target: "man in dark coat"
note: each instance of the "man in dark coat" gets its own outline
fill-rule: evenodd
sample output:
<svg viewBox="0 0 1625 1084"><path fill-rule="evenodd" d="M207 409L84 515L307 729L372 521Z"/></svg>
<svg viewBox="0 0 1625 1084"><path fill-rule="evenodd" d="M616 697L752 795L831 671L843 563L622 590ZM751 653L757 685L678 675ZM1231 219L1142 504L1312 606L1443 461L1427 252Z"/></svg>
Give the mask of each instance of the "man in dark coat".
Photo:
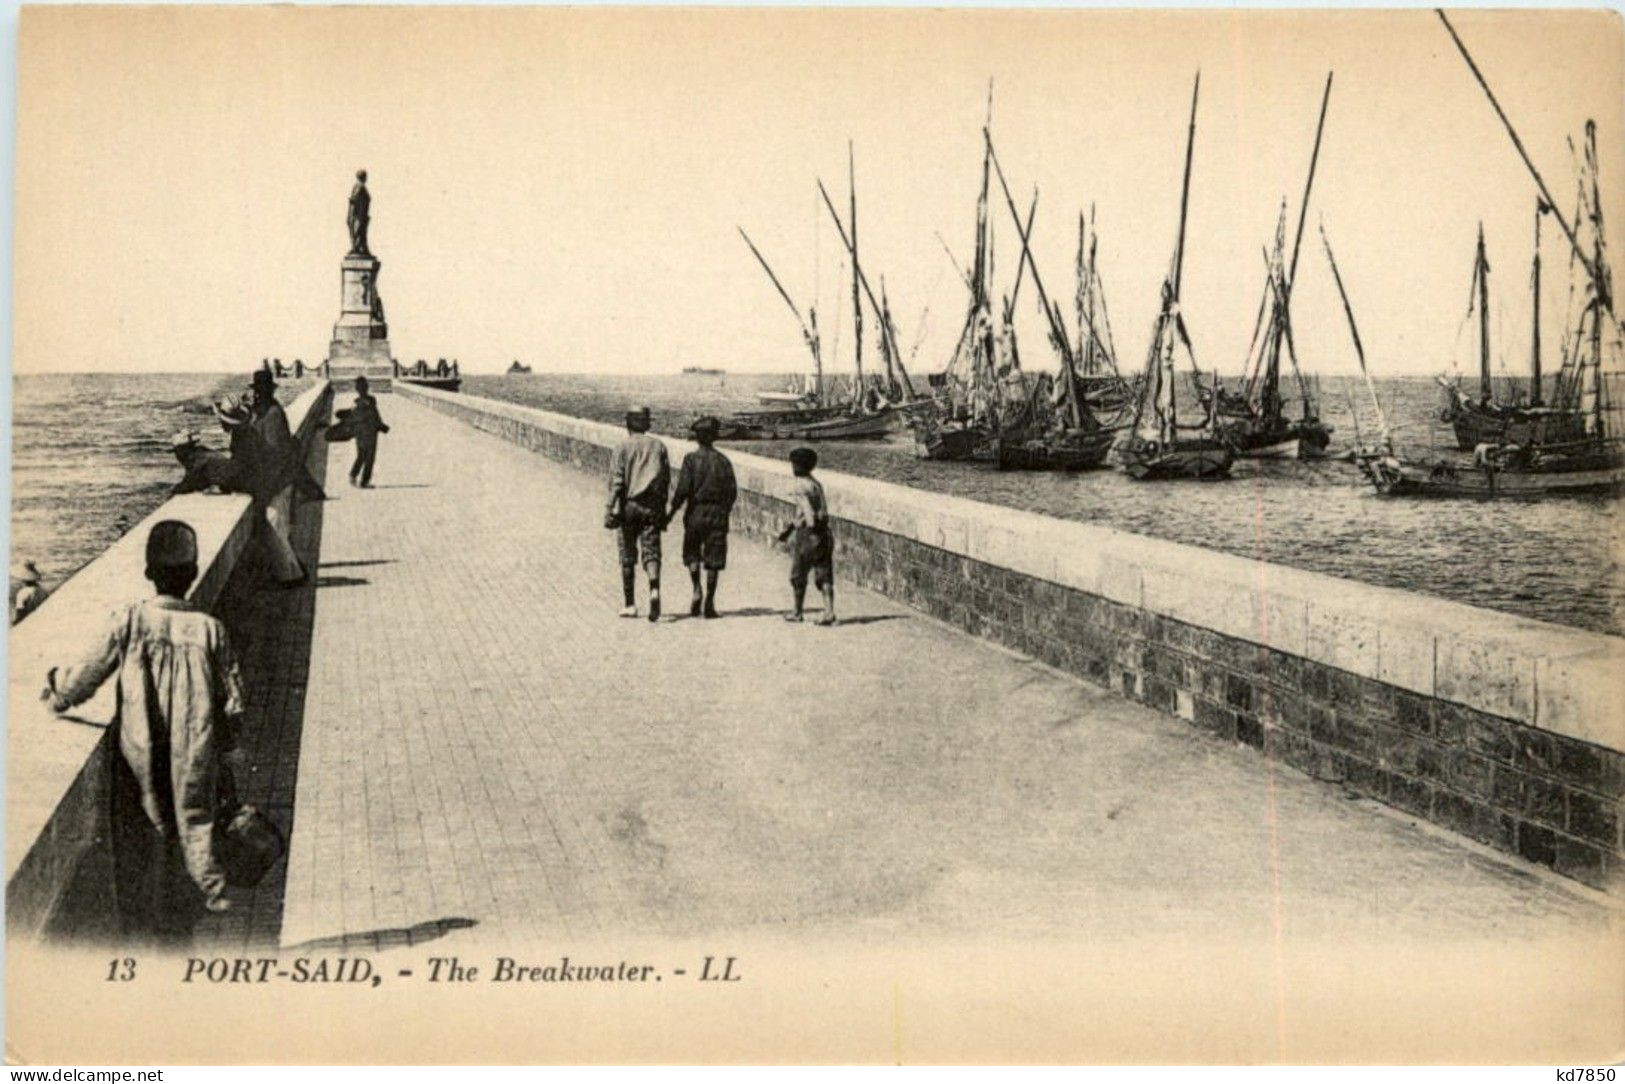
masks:
<svg viewBox="0 0 1625 1084"><path fill-rule="evenodd" d="M371 488L371 479L376 457L378 435L390 431L381 418L375 397L370 394L368 381L364 375L358 375L354 382L356 397L350 418L356 444L356 457L349 473L350 483L365 488Z"/></svg>

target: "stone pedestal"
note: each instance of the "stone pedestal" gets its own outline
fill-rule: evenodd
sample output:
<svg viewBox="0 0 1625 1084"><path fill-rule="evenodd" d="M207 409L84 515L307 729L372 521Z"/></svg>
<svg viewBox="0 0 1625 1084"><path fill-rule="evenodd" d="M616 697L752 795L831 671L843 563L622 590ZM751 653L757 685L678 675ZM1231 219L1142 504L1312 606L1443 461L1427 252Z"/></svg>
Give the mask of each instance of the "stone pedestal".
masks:
<svg viewBox="0 0 1625 1084"><path fill-rule="evenodd" d="M341 261L341 311L334 328L326 364L328 377L339 391L349 390L357 375L365 375L375 391L389 389L394 367L387 326L377 283L381 262L374 256L351 253Z"/></svg>

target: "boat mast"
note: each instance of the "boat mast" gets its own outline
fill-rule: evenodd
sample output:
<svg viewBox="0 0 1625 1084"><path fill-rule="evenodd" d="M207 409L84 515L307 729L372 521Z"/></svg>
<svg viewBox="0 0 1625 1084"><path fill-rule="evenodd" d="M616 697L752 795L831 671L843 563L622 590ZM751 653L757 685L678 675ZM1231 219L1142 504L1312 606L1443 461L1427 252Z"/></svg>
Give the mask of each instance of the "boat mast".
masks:
<svg viewBox="0 0 1625 1084"><path fill-rule="evenodd" d="M1535 167L1520 138L1458 34L1443 10L1435 10L1508 133L1517 151L1536 183L1547 205L1570 241L1574 254L1585 267L1597 289L1599 299L1609 313L1613 314L1611 293L1605 281L1600 249L1594 254L1587 254L1574 229L1563 216L1542 177ZM1594 138L1594 122L1587 121L1588 138Z"/></svg>
<svg viewBox="0 0 1625 1084"><path fill-rule="evenodd" d="M1602 248L1602 213L1598 188L1595 125L1594 121L1587 120L1585 160L1590 183L1590 216L1592 220L1592 240L1594 248L1594 264L1599 270L1596 280L1596 304L1592 324L1592 434L1598 437L1606 436L1603 424L1603 400L1601 324L1603 311L1612 312L1610 284L1602 270L1604 266Z"/></svg>
<svg viewBox="0 0 1625 1084"><path fill-rule="evenodd" d="M822 406L823 385L820 344L818 335L815 308L809 308L810 326L762 254L742 227L738 227L739 233L787 305L800 323L805 341L812 355L815 368L815 384L818 400Z"/></svg>
<svg viewBox="0 0 1625 1084"><path fill-rule="evenodd" d="M1367 366L1353 311L1328 239L1322 226L1321 234L1327 256L1349 325L1359 365L1376 413L1385 444L1391 443L1391 436L1382 406Z"/></svg>
<svg viewBox="0 0 1625 1084"><path fill-rule="evenodd" d="M1188 206L1200 81L1199 70L1194 82L1183 180L1179 221L1170 294L1163 306L1172 331L1177 332L1178 309L1182 276L1183 255L1188 214ZM1173 347L1171 342L1167 353L1167 413L1165 424L1167 436L1171 439L1175 434L1177 412L1175 380L1172 369ZM1215 403L1217 400L1217 388L1215 388Z"/></svg>
<svg viewBox="0 0 1625 1084"><path fill-rule="evenodd" d="M1329 71L1324 90L1310 162L1289 266L1282 284L1278 322L1284 325L1289 319L1288 305L1295 276L1313 183L1316 173L1334 73ZM1279 332L1272 338L1268 383L1270 395L1267 405L1272 414L1279 412L1279 358L1283 334ZM1297 378L1306 418L1311 412L1308 388L1294 361L1294 371Z"/></svg>
<svg viewBox="0 0 1625 1084"><path fill-rule="evenodd" d="M884 305L876 297L866 275L858 266L857 280L868 299L877 319L882 324L882 334L888 340L882 344L882 354L888 358L888 373L900 377L905 401L913 401L914 395L911 380L902 364L900 351L897 346L894 329L887 318L882 315ZM855 233L850 237L823 183L819 179L816 186L837 229L840 238L849 255L853 257L856 267Z"/></svg>
<svg viewBox="0 0 1625 1084"><path fill-rule="evenodd" d="M1532 328L1531 351L1531 390L1530 405L1536 407L1543 405L1540 322L1541 310L1541 267L1540 234L1541 217L1545 212L1545 203L1537 198L1534 220L1534 242L1532 268Z"/></svg>
<svg viewBox="0 0 1625 1084"><path fill-rule="evenodd" d="M856 214L855 179L855 167L852 143L849 139L849 164L850 240L849 245L853 266L852 297L853 301L855 368L855 405L858 410L862 410L864 399L862 356L863 339L862 334L862 312L860 288L860 267L858 255L858 234Z"/></svg>
<svg viewBox="0 0 1625 1084"><path fill-rule="evenodd" d="M1475 267L1479 311L1480 337L1481 402L1488 406L1492 399L1491 374L1489 339L1488 298L1487 278L1489 274L1482 221L1480 222Z"/></svg>
<svg viewBox="0 0 1625 1084"><path fill-rule="evenodd" d="M1081 427L1084 423L1084 414L1075 383L1073 351L1065 331L1059 306L1052 304L1043 285L1036 263L1030 252L1030 238L1032 213L1036 208L1036 190L1027 225L1023 226L992 144L990 132L985 131L990 157L1021 241L1023 265L1030 265L1041 305L1050 327L1052 337L1061 356L1063 387L1067 396L1073 427Z"/></svg>

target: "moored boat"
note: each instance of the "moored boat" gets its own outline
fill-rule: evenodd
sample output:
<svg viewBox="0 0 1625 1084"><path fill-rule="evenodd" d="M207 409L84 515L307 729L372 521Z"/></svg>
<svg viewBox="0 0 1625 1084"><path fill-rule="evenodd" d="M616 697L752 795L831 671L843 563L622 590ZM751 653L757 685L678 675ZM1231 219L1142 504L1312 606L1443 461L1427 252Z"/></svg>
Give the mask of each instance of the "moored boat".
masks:
<svg viewBox="0 0 1625 1084"><path fill-rule="evenodd" d="M1193 370L1197 367L1179 305L1179 300L1200 78L1198 74L1193 95L1177 237L1170 275L1163 283L1161 308L1155 323L1145 369L1145 377L1132 426L1116 445L1118 458L1126 473L1137 480L1214 479L1228 476L1235 456L1233 447L1219 436L1213 423L1216 398L1210 401L1203 424L1183 427L1178 421L1176 353L1182 351L1189 359Z"/></svg>

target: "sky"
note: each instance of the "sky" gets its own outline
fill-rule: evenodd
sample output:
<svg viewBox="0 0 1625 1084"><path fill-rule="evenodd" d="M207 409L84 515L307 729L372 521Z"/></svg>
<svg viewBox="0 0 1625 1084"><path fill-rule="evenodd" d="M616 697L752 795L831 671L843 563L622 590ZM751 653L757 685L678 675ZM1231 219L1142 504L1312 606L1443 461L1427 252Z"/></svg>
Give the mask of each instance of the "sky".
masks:
<svg viewBox="0 0 1625 1084"><path fill-rule="evenodd" d="M1046 288L1070 310L1078 212L1093 207L1113 333L1125 368L1141 366L1175 239L1193 77L1201 71L1182 304L1201 365L1233 373L1245 359L1283 197L1295 226L1325 78L1336 72L1292 304L1299 355L1311 372L1354 373L1354 353L1317 231L1331 236L1372 366L1380 373L1420 375L1476 365L1476 342L1465 320L1478 223L1489 241L1495 365L1520 374L1527 368L1535 185L1434 12L1172 12L899 10L282 8L30 8L21 18L13 361L16 372L242 370L269 356L321 360L337 313L346 201L356 168L369 170L374 250L397 359L457 357L467 372L499 371L517 358L538 370L656 374L695 364L749 372L808 369L809 360L793 317L736 232L745 227L802 308L817 307L830 371L852 365L850 277L814 183L821 177L845 213L849 141L855 167L860 258L873 284L883 279L911 370L939 370L954 351L967 296L944 247L969 262L990 80L993 140L1018 203L1040 193L1032 249ZM1611 12L1453 12L1451 17L1568 213L1576 176L1566 141L1597 120L1605 210L1624 229L1621 22ZM1555 343L1569 283L1565 242L1550 220L1544 232L1546 338ZM1023 287L1018 325L1029 365L1052 365L1030 283ZM1020 249L995 186L996 276L1008 292Z"/></svg>

